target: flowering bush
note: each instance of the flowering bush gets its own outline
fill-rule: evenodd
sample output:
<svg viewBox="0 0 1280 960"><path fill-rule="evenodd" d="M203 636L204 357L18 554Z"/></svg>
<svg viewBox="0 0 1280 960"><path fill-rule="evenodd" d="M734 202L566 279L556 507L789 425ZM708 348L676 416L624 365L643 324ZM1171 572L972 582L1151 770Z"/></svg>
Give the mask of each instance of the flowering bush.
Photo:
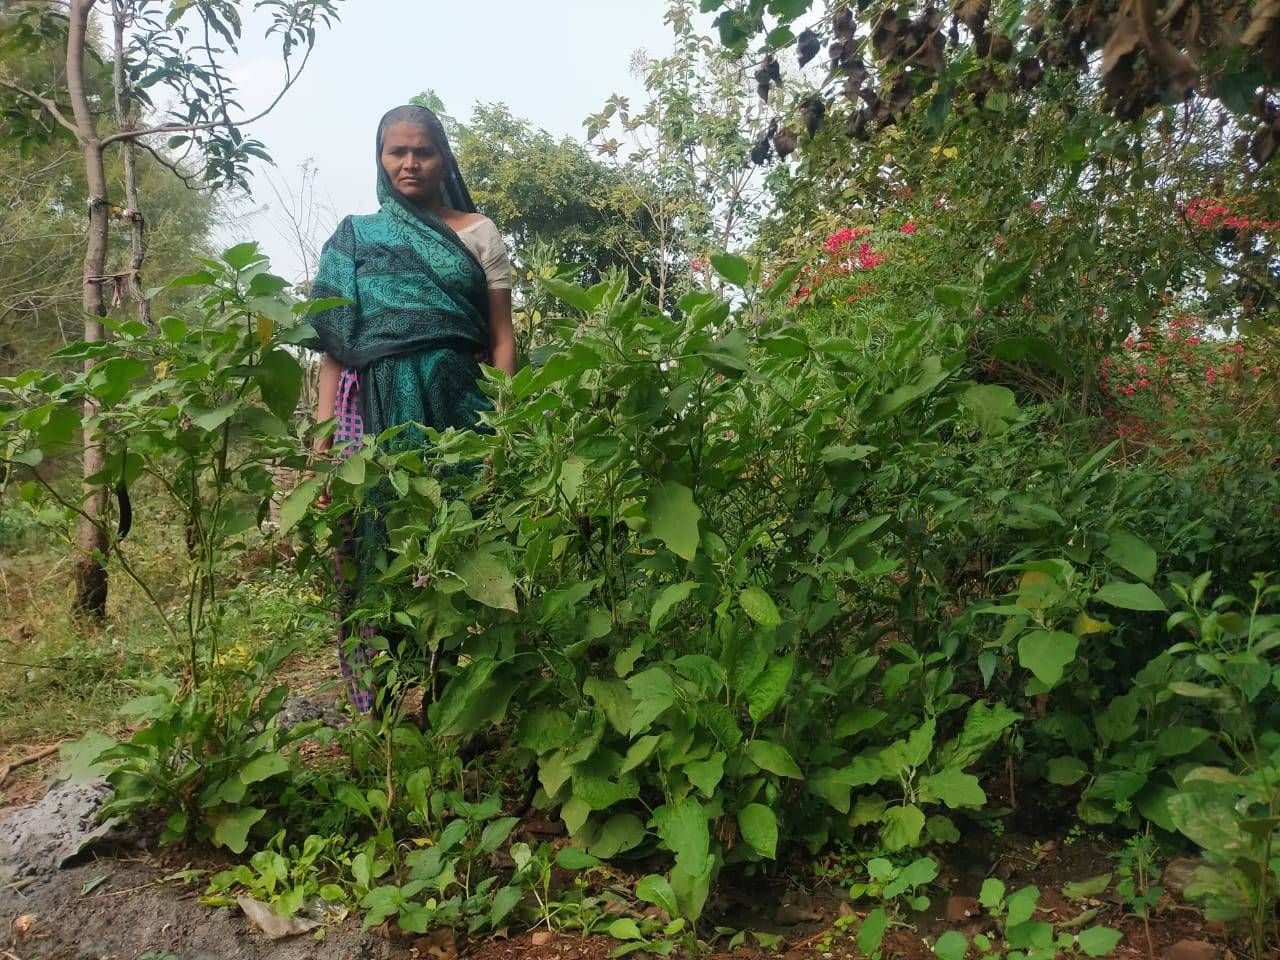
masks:
<svg viewBox="0 0 1280 960"><path fill-rule="evenodd" d="M873 232L871 226L843 227L831 233L822 244L820 254L803 267L792 288L792 295L787 305L793 307L813 298L832 282L862 275L883 265L887 259L887 255L873 247L870 238ZM862 283L850 294L844 296L844 302L852 302L866 295L870 289L870 284ZM906 223L900 229L901 233L911 235L918 229L914 223Z"/></svg>
<svg viewBox="0 0 1280 960"><path fill-rule="evenodd" d="M1133 441L1159 441L1173 431L1200 424L1217 415L1214 408L1224 403L1241 408L1264 388L1266 371L1260 350L1239 339L1223 339L1207 335L1205 320L1192 314L1179 313L1164 321L1143 327L1138 336L1129 336L1118 349L1101 357L1099 373L1107 417L1117 438Z"/></svg>

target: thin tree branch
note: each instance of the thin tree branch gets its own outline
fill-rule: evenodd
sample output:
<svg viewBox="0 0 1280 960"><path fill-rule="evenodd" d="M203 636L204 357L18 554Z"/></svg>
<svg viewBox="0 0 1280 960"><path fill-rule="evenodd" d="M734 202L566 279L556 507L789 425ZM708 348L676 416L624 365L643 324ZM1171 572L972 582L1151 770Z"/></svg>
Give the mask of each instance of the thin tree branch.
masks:
<svg viewBox="0 0 1280 960"><path fill-rule="evenodd" d="M182 172L177 163L167 158L145 141L137 140L135 144L151 154L153 158L178 179L190 190L197 191L203 189L196 175Z"/></svg>
<svg viewBox="0 0 1280 960"><path fill-rule="evenodd" d="M280 91L267 107L258 113L246 119L235 121L228 118L195 124L164 124L149 128L130 131L122 131L103 138L102 146L124 140L135 140L141 137L162 134L191 133L231 126L246 126L263 118L275 108L301 75L305 68L313 48L309 46L296 73L290 71L286 60L286 82Z"/></svg>
<svg viewBox="0 0 1280 960"><path fill-rule="evenodd" d="M0 85L34 101L43 107L59 125L73 134L79 139L80 133L76 125L64 115L54 100L42 96L3 77L0 77Z"/></svg>

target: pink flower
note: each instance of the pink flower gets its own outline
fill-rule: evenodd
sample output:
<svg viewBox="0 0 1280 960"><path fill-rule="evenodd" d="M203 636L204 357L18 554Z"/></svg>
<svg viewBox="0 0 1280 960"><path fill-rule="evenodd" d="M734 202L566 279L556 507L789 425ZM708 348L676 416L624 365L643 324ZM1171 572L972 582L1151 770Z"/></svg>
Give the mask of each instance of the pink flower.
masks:
<svg viewBox="0 0 1280 960"><path fill-rule="evenodd" d="M1122 389L1122 391L1126 396L1134 394L1136 392L1136 388L1131 384L1126 384Z"/></svg>
<svg viewBox="0 0 1280 960"><path fill-rule="evenodd" d="M1150 386L1150 382L1144 378L1139 380L1137 386L1140 388L1146 388Z"/></svg>
<svg viewBox="0 0 1280 960"><path fill-rule="evenodd" d="M1254 377L1260 377L1262 374L1262 369L1259 367L1254 367L1250 369L1250 374Z"/></svg>
<svg viewBox="0 0 1280 960"><path fill-rule="evenodd" d="M909 221L901 226L899 229L900 234L911 235L917 232L917 225L913 222Z"/></svg>
<svg viewBox="0 0 1280 960"><path fill-rule="evenodd" d="M1140 364L1135 367L1135 371L1142 376L1148 372L1147 367Z"/></svg>
<svg viewBox="0 0 1280 960"><path fill-rule="evenodd" d="M1042 212L1045 206L1043 202L1037 201L1032 201L1029 205L1031 210L1036 213Z"/></svg>
<svg viewBox="0 0 1280 960"><path fill-rule="evenodd" d="M1192 345L1198 345L1202 342L1200 337L1196 336L1190 336L1185 339L1185 343Z"/></svg>

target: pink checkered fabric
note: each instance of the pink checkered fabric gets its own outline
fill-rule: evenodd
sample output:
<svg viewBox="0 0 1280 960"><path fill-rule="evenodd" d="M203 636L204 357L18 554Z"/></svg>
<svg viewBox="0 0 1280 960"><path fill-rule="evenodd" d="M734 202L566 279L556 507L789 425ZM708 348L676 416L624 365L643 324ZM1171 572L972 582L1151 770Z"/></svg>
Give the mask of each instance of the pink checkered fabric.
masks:
<svg viewBox="0 0 1280 960"><path fill-rule="evenodd" d="M344 533L342 544L335 553L335 574L340 601L336 612L338 659L349 702L357 711L368 712L374 707L375 692L369 680L370 648L364 641L373 636L373 627L364 625L350 629L347 624L344 599L349 595L347 573L355 559L355 542L350 520L343 519L341 528ZM344 459L360 447L360 439L363 435L363 421L360 403L358 375L355 370L344 368L340 375L335 403L335 417L337 424L333 443L339 450L339 456Z"/></svg>

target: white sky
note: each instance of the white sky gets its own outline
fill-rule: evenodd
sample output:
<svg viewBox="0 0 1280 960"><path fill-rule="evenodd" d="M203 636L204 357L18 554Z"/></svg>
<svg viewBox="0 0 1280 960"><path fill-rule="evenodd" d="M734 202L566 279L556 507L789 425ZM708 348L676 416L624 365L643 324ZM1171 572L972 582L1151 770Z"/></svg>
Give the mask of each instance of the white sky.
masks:
<svg viewBox="0 0 1280 960"><path fill-rule="evenodd" d="M321 37L302 78L271 115L249 128L252 136L263 141L277 164L255 178L255 196L216 237L222 243L257 238L273 260L274 271L292 279L301 275L301 258L276 230L278 202L263 174L289 193L299 187L301 164L311 158L317 169L317 194L333 211L322 218L325 235L336 217L374 210L373 130L382 113L425 89L434 89L451 115L466 121L475 102L505 102L514 113L555 134L583 139L583 120L615 92L639 97L643 85L630 74L630 61L637 48L659 56L669 49L672 35L664 20L666 0L481 0L447 5L427 0L347 0L339 6L343 21ZM249 21L240 62L230 68L246 111L256 112L276 94L281 74L276 44L260 40L263 26Z"/></svg>

